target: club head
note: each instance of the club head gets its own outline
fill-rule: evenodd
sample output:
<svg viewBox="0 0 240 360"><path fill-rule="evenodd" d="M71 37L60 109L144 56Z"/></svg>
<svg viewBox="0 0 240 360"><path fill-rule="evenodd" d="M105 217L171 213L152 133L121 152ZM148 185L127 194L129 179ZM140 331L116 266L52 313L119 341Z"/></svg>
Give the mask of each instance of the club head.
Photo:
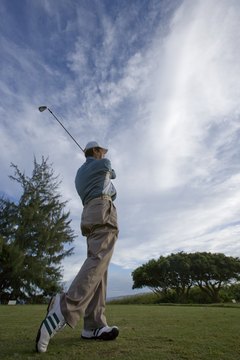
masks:
<svg viewBox="0 0 240 360"><path fill-rule="evenodd" d="M47 106L40 106L39 109L40 112L42 112L46 110L47 108Z"/></svg>

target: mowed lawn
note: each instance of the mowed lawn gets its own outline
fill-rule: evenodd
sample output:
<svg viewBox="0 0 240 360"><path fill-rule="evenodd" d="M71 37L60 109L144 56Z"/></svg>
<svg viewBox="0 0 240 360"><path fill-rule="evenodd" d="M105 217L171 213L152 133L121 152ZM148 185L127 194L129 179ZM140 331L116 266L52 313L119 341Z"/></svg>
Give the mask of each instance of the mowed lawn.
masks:
<svg viewBox="0 0 240 360"><path fill-rule="evenodd" d="M180 306L134 305L108 305L107 312L109 324L117 324L120 329L119 337L114 341L109 342L82 340L80 334L82 322L73 330L68 327L54 337L50 342L47 354L35 354L35 338L39 325L45 314L46 306L32 305L4 306L0 304L0 359L57 359L108 360L112 359L133 360L178 360L182 359L196 360L200 359L205 360L211 359L216 360L240 360L240 308L236 307Z"/></svg>

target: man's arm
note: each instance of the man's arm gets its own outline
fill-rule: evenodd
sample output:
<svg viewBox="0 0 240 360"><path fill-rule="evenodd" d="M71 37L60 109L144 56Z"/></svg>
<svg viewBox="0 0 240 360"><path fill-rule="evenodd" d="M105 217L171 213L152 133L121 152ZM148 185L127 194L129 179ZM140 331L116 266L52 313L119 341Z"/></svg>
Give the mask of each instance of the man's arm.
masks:
<svg viewBox="0 0 240 360"><path fill-rule="evenodd" d="M115 179L116 178L116 174L113 168L110 173L110 177L111 179Z"/></svg>
<svg viewBox="0 0 240 360"><path fill-rule="evenodd" d="M110 173L110 179L114 179L116 178L116 174L114 169L112 169L110 160L106 158L102 159L102 160L104 164L107 168Z"/></svg>

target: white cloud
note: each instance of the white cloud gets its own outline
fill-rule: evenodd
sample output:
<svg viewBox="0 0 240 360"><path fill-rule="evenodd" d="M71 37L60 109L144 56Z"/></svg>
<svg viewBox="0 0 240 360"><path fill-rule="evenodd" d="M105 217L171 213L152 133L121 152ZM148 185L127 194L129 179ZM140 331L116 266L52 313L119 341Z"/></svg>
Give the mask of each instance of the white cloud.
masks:
<svg viewBox="0 0 240 360"><path fill-rule="evenodd" d="M228 11L228 5L225 1L220 4L212 1L212 7L204 1L194 2L185 1L176 15L172 25L170 34L166 38L161 52L159 52L160 41L155 41L156 55L155 60L159 67L155 70L152 78L154 91L153 95L154 105L150 104L151 119L149 125L149 143L153 153L157 152L159 164L167 180L162 186L175 186L187 175L187 181L200 171L190 165L195 165L196 159L200 160L199 167L203 166L202 170L205 175L204 163L200 161L205 158L206 146L205 140L211 126L218 124L222 127L220 134L235 126L232 118L239 114L238 98L240 89L236 74L239 70L239 65L237 61L239 50L238 37L232 35L237 34L238 24L238 12ZM225 52L229 56L222 56ZM189 170L188 174L183 170Z"/></svg>
<svg viewBox="0 0 240 360"><path fill-rule="evenodd" d="M144 58L144 67L148 69L147 75L142 82L146 92L142 98L144 111L142 117L139 111L139 122L117 137L118 143L119 157L117 161L123 181L119 184L120 190L126 204L120 203L120 209L124 218L124 239L115 255L115 261L119 264L132 267L152 257L180 249L185 251L210 250L238 254L239 250L237 239L239 234L238 230L239 196L238 192L239 168L238 142L239 128L239 99L240 85L236 75L239 71L239 51L238 22L240 7L236 2L227 2L185 1L176 13L170 28L170 32L164 40L159 36L154 39L148 53ZM184 201L187 195L189 202ZM135 202L141 203L140 208Z"/></svg>

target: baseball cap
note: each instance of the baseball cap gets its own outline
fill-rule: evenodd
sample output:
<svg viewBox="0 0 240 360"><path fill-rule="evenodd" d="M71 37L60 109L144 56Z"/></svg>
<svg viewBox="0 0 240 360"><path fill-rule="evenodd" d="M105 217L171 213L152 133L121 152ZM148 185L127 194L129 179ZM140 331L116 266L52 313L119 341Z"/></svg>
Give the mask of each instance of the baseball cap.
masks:
<svg viewBox="0 0 240 360"><path fill-rule="evenodd" d="M84 154L87 150L94 148L98 148L96 147L103 149L105 152L106 154L107 152L109 150L101 146L95 141L91 141L87 143L84 150Z"/></svg>

